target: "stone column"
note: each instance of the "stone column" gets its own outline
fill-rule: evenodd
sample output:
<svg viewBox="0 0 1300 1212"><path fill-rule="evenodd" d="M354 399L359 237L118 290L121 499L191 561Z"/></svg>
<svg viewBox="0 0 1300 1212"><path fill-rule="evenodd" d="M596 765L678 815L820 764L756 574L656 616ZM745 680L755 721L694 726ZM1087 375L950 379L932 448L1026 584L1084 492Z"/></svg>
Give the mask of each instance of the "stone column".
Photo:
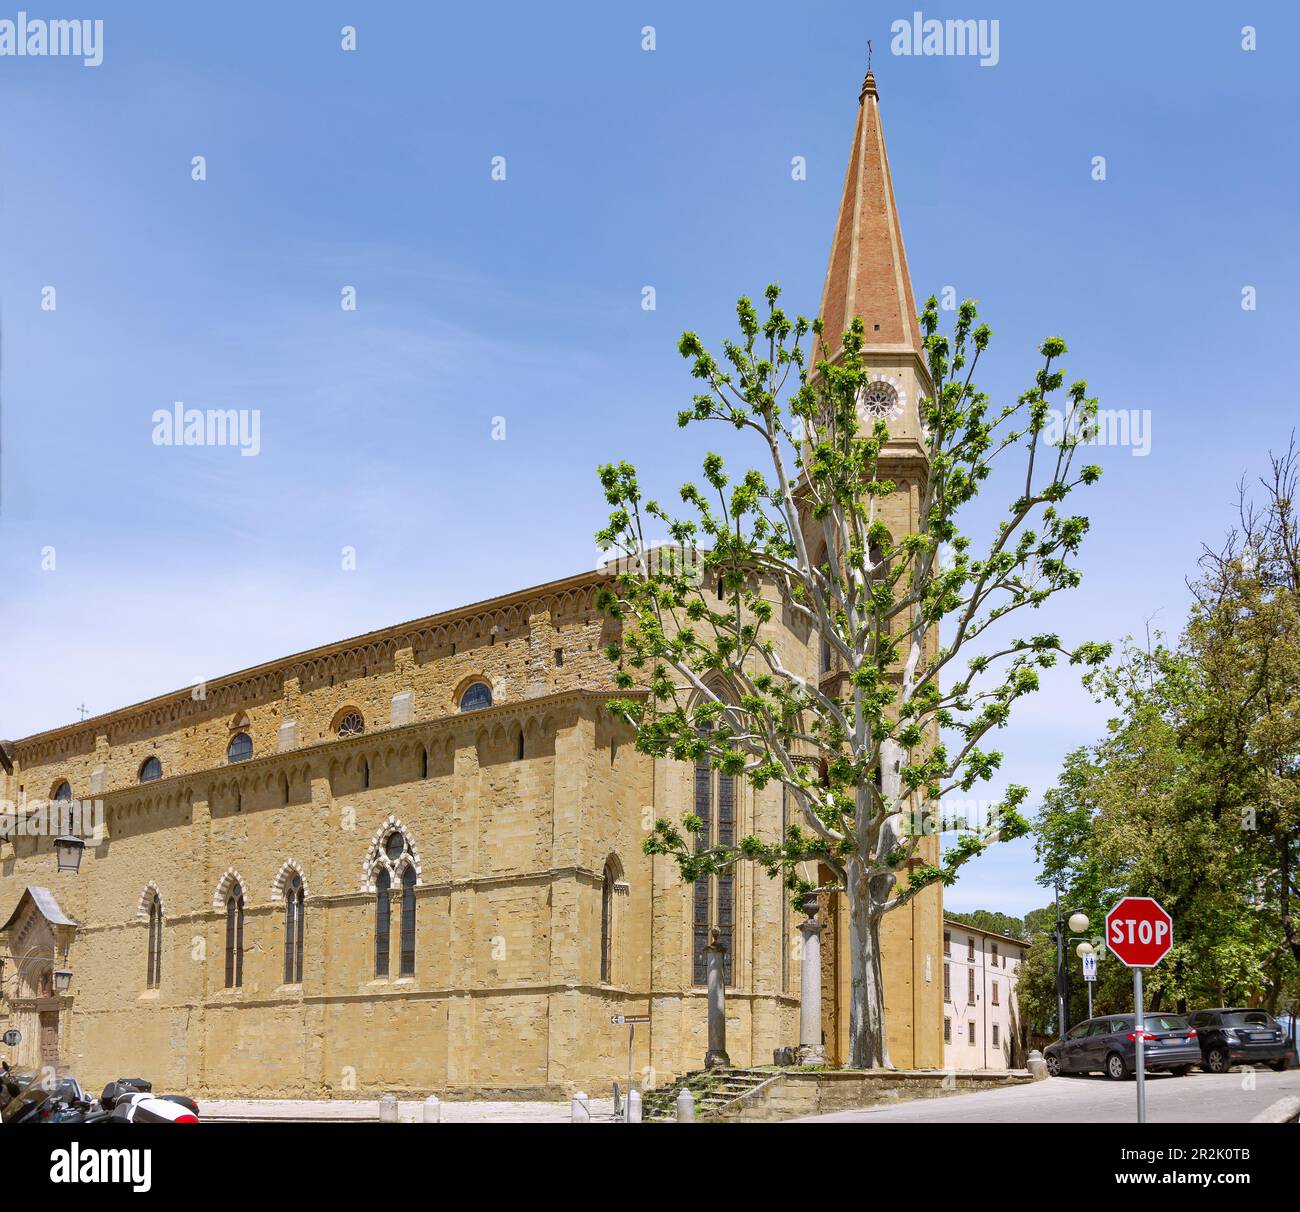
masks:
<svg viewBox="0 0 1300 1212"><path fill-rule="evenodd" d="M825 1064L821 1022L822 1008L820 934L824 927L816 919L818 907L816 898L810 898L801 905L808 917L798 926L803 940L801 966L799 1063L807 1065Z"/></svg>
<svg viewBox="0 0 1300 1212"><path fill-rule="evenodd" d="M708 1045L705 1060L706 1069L731 1066L726 1050L725 989L725 973L724 964L726 948L720 939L720 931L716 927L711 930L710 944L705 948L707 960Z"/></svg>

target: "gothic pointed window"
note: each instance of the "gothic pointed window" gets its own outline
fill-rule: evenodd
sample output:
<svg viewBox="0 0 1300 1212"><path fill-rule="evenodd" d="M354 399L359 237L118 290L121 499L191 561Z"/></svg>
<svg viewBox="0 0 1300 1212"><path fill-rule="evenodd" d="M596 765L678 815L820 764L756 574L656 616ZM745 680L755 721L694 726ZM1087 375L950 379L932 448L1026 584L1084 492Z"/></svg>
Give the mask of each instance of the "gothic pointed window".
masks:
<svg viewBox="0 0 1300 1212"><path fill-rule="evenodd" d="M241 885L236 882L231 887L226 900L226 942L225 987L230 989L242 987L243 964L245 900Z"/></svg>
<svg viewBox="0 0 1300 1212"><path fill-rule="evenodd" d="M416 943L416 899L415 894L416 874L414 868L409 864L403 869L402 878L400 952L399 977L412 977L415 973Z"/></svg>
<svg viewBox="0 0 1300 1212"><path fill-rule="evenodd" d="M161 779L163 771L160 760L155 756L150 755L142 764L139 770L138 781L144 783Z"/></svg>
<svg viewBox="0 0 1300 1212"><path fill-rule="evenodd" d="M283 984L301 984L303 979L303 947L305 918L304 911L304 889L301 876L295 872L285 890L285 908L284 969Z"/></svg>
<svg viewBox="0 0 1300 1212"><path fill-rule="evenodd" d="M376 978L387 977L389 973L390 933L391 911L390 893L391 883L387 870L381 869L377 874L375 880L376 895L375 908L375 957L374 968Z"/></svg>
<svg viewBox="0 0 1300 1212"><path fill-rule="evenodd" d="M150 898L148 912L148 930L147 975L146 988L152 990L160 987L161 975L163 932L163 917L161 899L155 891Z"/></svg>
<svg viewBox="0 0 1300 1212"><path fill-rule="evenodd" d="M692 888L692 984L707 984L707 951L711 928L717 926L720 941L726 948L724 959L724 978L726 985L734 984L734 961L735 877L729 869L724 874L697 879ZM735 841L735 778L713 770L707 757L696 761L694 776L694 815L700 818L704 828L696 835L696 851L733 846Z"/></svg>
<svg viewBox="0 0 1300 1212"><path fill-rule="evenodd" d="M459 704L460 712L467 712L484 709L493 706L493 697L490 687L485 683L480 681L472 684L462 693Z"/></svg>
<svg viewBox="0 0 1300 1212"><path fill-rule="evenodd" d="M240 732L233 737L229 743L227 751L227 762L233 764L251 759L253 755L253 745L251 737L247 732Z"/></svg>
<svg viewBox="0 0 1300 1212"><path fill-rule="evenodd" d="M616 943L618 932L619 898L626 894L627 886L623 879L622 867L616 856L611 855L606 861L602 881L601 924L600 981L607 984L612 983L615 975Z"/></svg>

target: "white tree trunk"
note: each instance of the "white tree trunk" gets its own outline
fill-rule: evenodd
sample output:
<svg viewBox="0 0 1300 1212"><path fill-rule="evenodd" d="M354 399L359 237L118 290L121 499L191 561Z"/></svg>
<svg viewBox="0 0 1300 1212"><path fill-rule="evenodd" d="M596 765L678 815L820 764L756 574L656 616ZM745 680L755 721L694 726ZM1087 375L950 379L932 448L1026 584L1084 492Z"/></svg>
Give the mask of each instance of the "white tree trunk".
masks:
<svg viewBox="0 0 1300 1212"><path fill-rule="evenodd" d="M883 979L879 936L880 914L874 911L870 888L860 861L855 858L849 864L847 886L851 983L850 1006L850 1043L848 1063L851 1068L891 1068L885 1027Z"/></svg>

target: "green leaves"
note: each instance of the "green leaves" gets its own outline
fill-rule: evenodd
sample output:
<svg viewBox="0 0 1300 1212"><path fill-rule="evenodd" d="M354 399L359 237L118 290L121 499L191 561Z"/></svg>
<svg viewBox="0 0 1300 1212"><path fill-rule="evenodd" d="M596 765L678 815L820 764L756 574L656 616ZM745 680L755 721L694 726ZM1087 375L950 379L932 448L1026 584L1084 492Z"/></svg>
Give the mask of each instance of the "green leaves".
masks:
<svg viewBox="0 0 1300 1212"><path fill-rule="evenodd" d="M1022 788L1011 788L992 818L939 857L913 822L953 791L967 792L997 776L1002 756L981 746L989 731L1009 726L1015 704L1038 689L1040 672L1062 657L1091 668L1107 658L1105 645L1066 646L1056 633L1007 634L1012 616L1080 583L1076 559L1089 523L1062 506L1074 488L1096 481L1097 468L1071 469L1096 407L1081 379L1065 390L1059 336L1041 342L1042 365L1016 401L996 407L973 379L992 334L970 298L959 304L950 332L941 332L937 301L928 299L920 322L930 383L920 373L906 432L922 435L924 458L899 445L886 420L862 416L863 392L875 382L861 318L840 335L782 311L774 283L757 306L748 296L737 301L737 335L712 354L695 332L683 333L678 347L699 387L677 423L718 422L753 438L762 466L728 470L720 453L704 453L701 478L680 488L680 517L642 499L635 469L617 462L598 471L612 513L597 538L626 555L613 585L597 599L619 634L606 648L620 688L644 690L610 708L636 728L641 752L709 765L758 789L781 782L798 825L783 839L746 838L733 847L708 847L689 816L678 830L660 821L645 845L652 853L673 855L685 879L751 860L795 887L805 862L827 867L842 887L851 859L871 876L872 914L901 903L930 881L952 882L961 866L997 840L1023 835ZM996 484L1011 503L1001 523L987 536L964 531L972 501ZM647 534L669 534L683 557L667 561L646 548ZM811 333L820 338L817 364L808 368L801 343ZM1018 452L1022 466L1001 470Z"/></svg>

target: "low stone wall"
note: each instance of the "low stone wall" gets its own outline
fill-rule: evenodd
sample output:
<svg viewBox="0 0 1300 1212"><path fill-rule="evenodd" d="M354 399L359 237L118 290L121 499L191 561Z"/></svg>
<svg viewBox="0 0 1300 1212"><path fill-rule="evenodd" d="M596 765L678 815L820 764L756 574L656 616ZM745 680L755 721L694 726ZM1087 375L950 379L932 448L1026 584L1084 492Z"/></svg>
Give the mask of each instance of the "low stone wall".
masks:
<svg viewBox="0 0 1300 1212"><path fill-rule="evenodd" d="M874 1071L793 1069L777 1074L750 1093L735 1101L716 1117L718 1122L770 1122L855 1109L874 1105L1030 1084L1035 1080L1025 1071L951 1073L940 1070L916 1070Z"/></svg>

